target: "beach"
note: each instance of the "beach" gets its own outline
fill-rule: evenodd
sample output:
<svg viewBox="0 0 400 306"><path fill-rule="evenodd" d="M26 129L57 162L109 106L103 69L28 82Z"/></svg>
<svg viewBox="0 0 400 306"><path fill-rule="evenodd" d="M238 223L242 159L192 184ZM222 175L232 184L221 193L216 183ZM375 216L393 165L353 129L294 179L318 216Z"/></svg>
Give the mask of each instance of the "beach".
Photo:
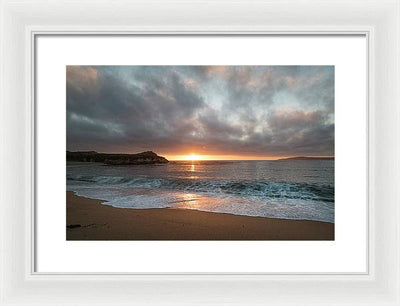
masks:
<svg viewBox="0 0 400 306"><path fill-rule="evenodd" d="M67 209L66 230L66 240L73 240L334 240L334 223L304 220L295 220L237 215L224 213L208 212L190 209L168 208L136 209L114 207L102 204L104 201L78 196L72 191L67 191L66 196Z"/></svg>

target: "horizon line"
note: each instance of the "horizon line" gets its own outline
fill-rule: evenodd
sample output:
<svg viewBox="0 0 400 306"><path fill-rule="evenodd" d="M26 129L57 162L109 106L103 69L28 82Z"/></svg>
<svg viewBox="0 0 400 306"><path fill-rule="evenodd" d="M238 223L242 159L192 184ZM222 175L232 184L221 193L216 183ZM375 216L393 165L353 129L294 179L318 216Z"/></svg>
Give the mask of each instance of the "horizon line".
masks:
<svg viewBox="0 0 400 306"><path fill-rule="evenodd" d="M310 158L333 159L336 157L333 155L293 155L265 157L259 156L249 156L249 158L243 157L236 155L219 155L222 157L218 159L218 155L198 154L181 154L171 155L167 154L157 153L151 150L143 151L134 153L128 152L99 152L95 150L75 150L77 151L66 150L66 152L76 153L81 152L95 152L99 154L139 154L147 152L152 152L161 157L163 157L170 161L247 161L270 161L286 159L305 158ZM192 155L198 157L193 159L188 158Z"/></svg>
<svg viewBox="0 0 400 306"><path fill-rule="evenodd" d="M329 158L334 159L334 156L294 156L292 157L285 157L274 159L200 159L196 160L184 159L167 159L170 161L185 161L189 162L194 161L274 161L285 160L287 159L300 157L313 158L317 159L319 158L323 159L327 159Z"/></svg>

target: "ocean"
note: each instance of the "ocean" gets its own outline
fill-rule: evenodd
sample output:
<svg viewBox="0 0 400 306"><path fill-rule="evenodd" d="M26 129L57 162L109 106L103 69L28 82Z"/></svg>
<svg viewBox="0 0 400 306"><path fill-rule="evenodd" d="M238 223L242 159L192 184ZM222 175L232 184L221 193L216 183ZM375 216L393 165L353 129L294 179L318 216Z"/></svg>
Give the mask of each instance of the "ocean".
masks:
<svg viewBox="0 0 400 306"><path fill-rule="evenodd" d="M67 163L67 190L74 191L78 195L106 201L104 205L130 209L163 208L193 209L219 213L277 218L322 221L334 223L334 160L287 160L280 161L172 161L167 164L120 166L111 166L98 163Z"/></svg>

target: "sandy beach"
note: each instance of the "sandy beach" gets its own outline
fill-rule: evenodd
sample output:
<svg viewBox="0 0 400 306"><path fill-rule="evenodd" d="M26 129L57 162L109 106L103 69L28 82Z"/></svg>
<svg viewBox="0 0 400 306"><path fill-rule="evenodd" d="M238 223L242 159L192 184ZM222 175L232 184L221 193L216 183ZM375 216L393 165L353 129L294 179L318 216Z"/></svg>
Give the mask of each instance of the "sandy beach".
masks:
<svg viewBox="0 0 400 306"><path fill-rule="evenodd" d="M229 214L215 213L184 209L169 209L165 208L155 209L135 209L117 208L101 204L102 201L78 196L68 190L66 195L67 201L66 240L73 240L334 240L334 223L300 220L292 220L242 216Z"/></svg>

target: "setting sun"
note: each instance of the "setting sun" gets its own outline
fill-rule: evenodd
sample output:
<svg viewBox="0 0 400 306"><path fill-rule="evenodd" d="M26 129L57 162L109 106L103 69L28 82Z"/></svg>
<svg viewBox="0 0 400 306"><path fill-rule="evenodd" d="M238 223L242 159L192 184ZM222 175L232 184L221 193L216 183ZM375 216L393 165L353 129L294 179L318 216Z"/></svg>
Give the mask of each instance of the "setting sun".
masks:
<svg viewBox="0 0 400 306"><path fill-rule="evenodd" d="M203 160L204 158L203 156L194 154L190 154L190 155L185 156L185 160L193 160L191 161L198 160Z"/></svg>

